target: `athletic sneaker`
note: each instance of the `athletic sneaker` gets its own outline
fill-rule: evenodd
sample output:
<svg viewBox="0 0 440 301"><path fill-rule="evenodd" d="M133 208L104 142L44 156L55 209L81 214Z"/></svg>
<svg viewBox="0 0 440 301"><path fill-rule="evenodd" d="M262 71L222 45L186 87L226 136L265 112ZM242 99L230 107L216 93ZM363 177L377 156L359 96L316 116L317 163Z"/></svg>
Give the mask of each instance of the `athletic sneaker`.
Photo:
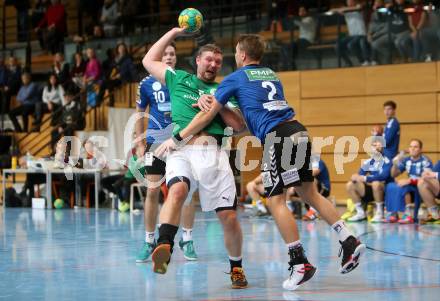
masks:
<svg viewBox="0 0 440 301"><path fill-rule="evenodd" d="M119 211L121 212L125 212L129 210L130 208L130 206L128 202L120 202L118 208Z"/></svg>
<svg viewBox="0 0 440 301"><path fill-rule="evenodd" d="M146 262L154 250L155 246L155 243L151 243L145 242L144 243L135 261L139 263Z"/></svg>
<svg viewBox="0 0 440 301"><path fill-rule="evenodd" d="M348 222L359 222L367 219L366 215L364 211L359 211L361 212L358 212L353 216L347 219Z"/></svg>
<svg viewBox="0 0 440 301"><path fill-rule="evenodd" d="M359 259L362 254L365 250L366 246L353 236L349 236L344 242L340 242L341 246L338 257L341 257L342 254L342 259L340 271L343 274L348 273L355 269L359 264Z"/></svg>
<svg viewBox="0 0 440 301"><path fill-rule="evenodd" d="M233 289L239 289L246 288L248 285L248 283L244 273L244 271L242 268L238 267L234 267L231 272L230 275L232 284L231 285Z"/></svg>
<svg viewBox="0 0 440 301"><path fill-rule="evenodd" d="M352 217L355 213L355 206L352 200L351 199L347 199L347 209L345 213L343 215L342 213L341 219L346 221L348 218Z"/></svg>
<svg viewBox="0 0 440 301"><path fill-rule="evenodd" d="M384 220L385 223L396 223L398 220L394 213L388 212Z"/></svg>
<svg viewBox="0 0 440 301"><path fill-rule="evenodd" d="M303 247L289 249L289 257L290 255L289 268L290 274L289 278L284 281L282 285L284 289L289 290L294 290L298 288L302 284L312 278L316 271L315 267L311 265L305 257ZM303 261L303 263L297 264L293 264L299 261Z"/></svg>
<svg viewBox="0 0 440 301"><path fill-rule="evenodd" d="M183 239L180 239L179 244L180 249L183 251L185 259L189 261L194 261L198 259L198 257L195 251L194 244L192 240L184 242Z"/></svg>
<svg viewBox="0 0 440 301"><path fill-rule="evenodd" d="M373 217L370 222L373 223L382 223L384 218L382 213L376 212L374 216Z"/></svg>
<svg viewBox="0 0 440 301"><path fill-rule="evenodd" d="M316 211L315 211L311 209L310 208L307 212L302 218L303 221L312 221L318 218L316 214Z"/></svg>
<svg viewBox="0 0 440 301"><path fill-rule="evenodd" d="M408 214L404 214L401 219L398 220L398 223L403 224L413 224L414 222L414 220L412 216Z"/></svg>
<svg viewBox="0 0 440 301"><path fill-rule="evenodd" d="M155 249L152 254L153 270L155 273L164 274L166 273L168 265L170 261L171 255L171 245L169 244L159 244Z"/></svg>
<svg viewBox="0 0 440 301"><path fill-rule="evenodd" d="M430 214L429 213L426 219L421 219L420 222L422 224L438 224L440 223L440 219L438 217L437 219L435 218Z"/></svg>

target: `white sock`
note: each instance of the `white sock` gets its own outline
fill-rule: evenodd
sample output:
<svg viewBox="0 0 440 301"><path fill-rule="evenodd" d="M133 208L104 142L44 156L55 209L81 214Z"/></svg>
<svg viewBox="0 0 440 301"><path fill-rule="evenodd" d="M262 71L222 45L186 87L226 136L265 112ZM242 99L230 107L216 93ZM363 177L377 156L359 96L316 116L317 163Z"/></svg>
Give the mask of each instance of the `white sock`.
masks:
<svg viewBox="0 0 440 301"><path fill-rule="evenodd" d="M264 213L267 213L267 210L265 206L261 200L257 200L256 203L256 205L257 209Z"/></svg>
<svg viewBox="0 0 440 301"><path fill-rule="evenodd" d="M349 236L354 236L351 232L346 226L344 222L345 221L340 220L334 224L333 223L332 228L338 233L340 242L342 242L346 240Z"/></svg>
<svg viewBox="0 0 440 301"><path fill-rule="evenodd" d="M297 248L295 247L301 246L301 242L302 241L299 240L289 243L286 244L287 248L290 249Z"/></svg>
<svg viewBox="0 0 440 301"><path fill-rule="evenodd" d="M383 202L377 202L376 205L376 214L380 214L383 215Z"/></svg>
<svg viewBox="0 0 440 301"><path fill-rule="evenodd" d="M405 214L410 215L411 215L411 206L410 205L406 205L405 208Z"/></svg>
<svg viewBox="0 0 440 301"><path fill-rule="evenodd" d="M229 256L229 260L234 261L238 261L242 260L242 256L237 257Z"/></svg>
<svg viewBox="0 0 440 301"><path fill-rule="evenodd" d="M182 239L184 242L189 241L193 240L192 239L192 231L193 229L182 228Z"/></svg>
<svg viewBox="0 0 440 301"><path fill-rule="evenodd" d="M147 232L146 230L145 235L145 242L148 243L153 244L155 239L155 233L153 232Z"/></svg>
<svg viewBox="0 0 440 301"><path fill-rule="evenodd" d="M361 203L359 202L360 203L355 203L356 212L359 214L363 213L365 214L364 210Z"/></svg>

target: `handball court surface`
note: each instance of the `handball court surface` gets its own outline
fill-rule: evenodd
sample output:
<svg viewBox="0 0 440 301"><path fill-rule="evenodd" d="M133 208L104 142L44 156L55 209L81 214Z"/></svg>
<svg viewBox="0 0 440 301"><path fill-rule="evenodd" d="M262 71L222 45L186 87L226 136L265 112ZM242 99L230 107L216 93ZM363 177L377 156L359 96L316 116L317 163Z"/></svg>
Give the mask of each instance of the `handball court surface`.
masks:
<svg viewBox="0 0 440 301"><path fill-rule="evenodd" d="M107 209L41 210L6 208L0 210L0 300L216 300L440 300L440 227L436 225L411 225L352 223L348 225L369 247L358 268L347 275L341 275L338 270L339 266L337 235L323 221L298 223L308 258L318 269L314 277L294 292L283 291L281 284L288 274L287 251L272 219L251 217L245 212L240 213L244 236L243 264L250 286L242 290L230 290L229 269L227 255L223 243L222 229L214 214L197 213L194 234L195 247L199 257L198 262L187 262L176 245L167 274L159 275L152 272L151 262L140 264L135 263L135 258L144 237L143 214L132 215Z"/></svg>

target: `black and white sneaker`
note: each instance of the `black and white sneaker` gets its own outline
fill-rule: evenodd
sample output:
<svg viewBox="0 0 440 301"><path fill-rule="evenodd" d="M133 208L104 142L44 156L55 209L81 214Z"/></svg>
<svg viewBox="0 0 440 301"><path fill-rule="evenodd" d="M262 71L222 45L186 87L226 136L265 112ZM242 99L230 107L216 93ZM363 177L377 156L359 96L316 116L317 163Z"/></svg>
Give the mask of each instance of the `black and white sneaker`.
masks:
<svg viewBox="0 0 440 301"><path fill-rule="evenodd" d="M356 268L359 264L359 259L362 254L365 250L366 246L353 236L349 236L344 242L340 242L341 246L339 253L340 258L342 254L342 260L341 264L340 273L345 274L350 272Z"/></svg>
<svg viewBox="0 0 440 301"><path fill-rule="evenodd" d="M316 268L309 263L304 254L304 251L302 247L298 247L300 248L289 249L289 254L290 258L289 265L290 276L283 282L283 288L290 291L295 290L302 284L312 278L316 271Z"/></svg>

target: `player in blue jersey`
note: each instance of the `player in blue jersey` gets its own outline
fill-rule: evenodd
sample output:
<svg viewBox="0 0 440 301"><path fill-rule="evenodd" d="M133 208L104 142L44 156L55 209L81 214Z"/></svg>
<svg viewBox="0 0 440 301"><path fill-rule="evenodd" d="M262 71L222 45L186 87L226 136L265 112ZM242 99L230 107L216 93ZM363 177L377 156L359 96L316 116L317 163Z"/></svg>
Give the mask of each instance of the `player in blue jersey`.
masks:
<svg viewBox="0 0 440 301"><path fill-rule="evenodd" d="M404 214L398 221L399 223L408 224L414 223L414 219L412 214L411 205L412 201L411 194L413 194L415 198L420 197L418 194L418 182L424 171L430 171L433 166L430 159L422 154L423 144L419 139L411 139L408 150L410 156L406 157L401 153L393 159L393 166L391 170L391 176L396 177L405 172L408 174L408 178L397 180L397 185L401 187L400 194L404 199L405 205ZM435 200L426 199L425 201L428 208L435 206ZM387 209L392 212L395 210L389 210L388 205L387 204Z"/></svg>
<svg viewBox="0 0 440 301"><path fill-rule="evenodd" d="M391 160L398 154L400 138L400 125L396 117L395 118L397 106L395 102L390 99L383 104L384 109L384 113L387 119L387 123L385 125L383 136L385 140L384 154L387 158Z"/></svg>
<svg viewBox="0 0 440 301"><path fill-rule="evenodd" d="M373 152L370 159L364 161L358 173L352 175L350 181L346 184L347 193L353 201L357 213L347 219L351 222L356 222L364 220L367 218L363 205L374 200L376 204L376 212L371 222L383 222L383 211L384 189L386 184L393 181L391 174L392 161L383 155L383 148L382 141L378 139L374 139L372 143Z"/></svg>
<svg viewBox="0 0 440 301"><path fill-rule="evenodd" d="M315 183L318 191L323 197L328 198L330 195L331 190L331 186L329 174L328 169L324 161L320 157L319 155L312 155L311 160L312 174L315 179ZM311 221L317 219L318 217L316 209L306 204L306 208L308 209L307 213L301 218L305 221Z"/></svg>
<svg viewBox="0 0 440 301"><path fill-rule="evenodd" d="M313 182L312 172L309 168L311 149L311 143L306 128L300 123L294 119L295 113L285 99L281 82L271 69L260 66L260 61L264 52L265 44L260 35L243 35L239 37L235 55L238 70L226 77L219 86L214 96L204 95L199 98L199 108L209 107L209 112L199 112L189 125L178 133L179 138L184 139L199 132L216 116L227 102L230 97L235 97L243 114L250 132L264 143L262 166L262 177L269 208L288 249L290 277L282 284L285 289L293 290L313 276L316 270L308 261L299 238L299 232L294 218L286 205L285 188L293 186L302 199L308 201L332 227L338 233L341 246L342 261L340 272L346 274L358 266L360 256L365 249L365 245L361 244L348 229L330 202L318 193ZM173 150L176 146L174 139L169 139L161 145L162 150Z"/></svg>
<svg viewBox="0 0 440 301"><path fill-rule="evenodd" d="M149 106L148 126L146 140L145 166L148 183L154 183L148 187L144 207L145 241L136 259L137 262L146 262L155 248L155 229L157 217L160 191L160 186L155 184L161 182L165 174L166 163L156 157L149 151L153 143L161 143L172 136L171 113L171 103L168 89L153 77L149 76L141 81L138 89L137 112L144 113ZM179 242L180 247L184 253L184 257L188 260L197 260L197 255L194 246L192 236L192 231L195 213L195 209L192 202L183 208L182 219L183 228L182 233L182 237ZM163 53L162 62L175 69L176 61L176 53L175 44L168 45ZM141 137L144 133L144 118L139 118L136 124L136 136ZM145 143L143 139L138 143L140 147L145 147Z"/></svg>
<svg viewBox="0 0 440 301"><path fill-rule="evenodd" d="M434 166L431 171L427 171L423 172L422 177L418 183L418 189L421 196L425 203L430 204L428 208L428 217L422 222L433 223L440 223L440 216L438 206L436 205L435 198L440 199L440 160Z"/></svg>

